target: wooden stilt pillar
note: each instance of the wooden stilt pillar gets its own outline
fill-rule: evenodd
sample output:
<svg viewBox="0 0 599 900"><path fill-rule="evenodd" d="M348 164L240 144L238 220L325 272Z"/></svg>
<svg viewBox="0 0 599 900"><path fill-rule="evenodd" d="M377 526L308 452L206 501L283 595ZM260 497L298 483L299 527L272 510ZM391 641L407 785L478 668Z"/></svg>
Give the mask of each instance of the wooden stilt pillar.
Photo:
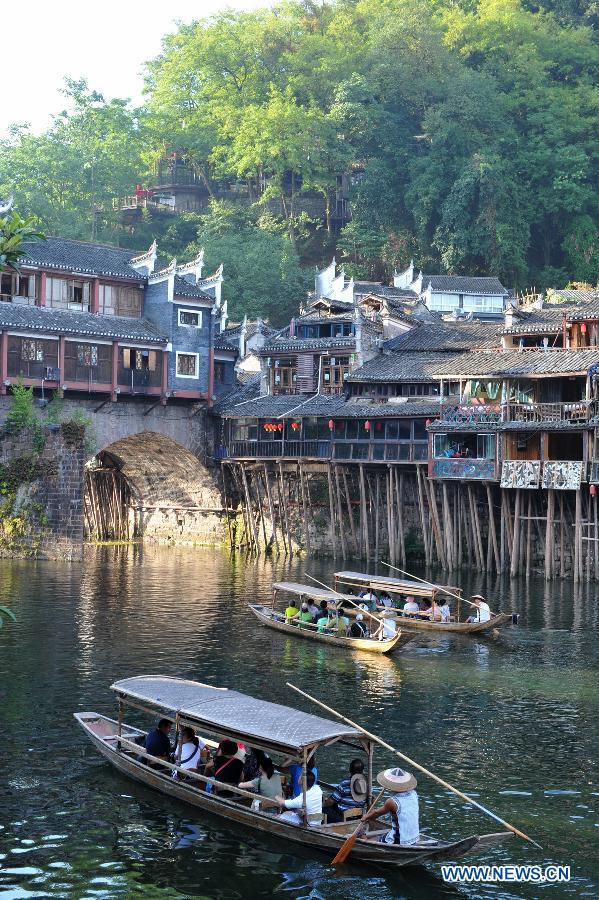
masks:
<svg viewBox="0 0 599 900"><path fill-rule="evenodd" d="M513 577L518 573L520 562L520 521L521 489L516 489L516 494L514 514L513 536L510 573Z"/></svg>
<svg viewBox="0 0 599 900"><path fill-rule="evenodd" d="M330 461L328 465L327 477L329 501L330 521L330 539L334 557L336 557L336 541L335 518L333 490L333 471L332 464Z"/></svg>
<svg viewBox="0 0 599 900"><path fill-rule="evenodd" d="M363 542L364 554L368 562L370 558L369 535L367 512L366 488L365 483L364 468L361 462L359 466L360 488L361 520L361 529L363 537Z"/></svg>
<svg viewBox="0 0 599 900"><path fill-rule="evenodd" d="M304 539L307 553L311 555L310 533L308 517L308 509L306 497L306 490L304 480L304 471L301 461L298 465L298 470L300 482L302 509L303 521Z"/></svg>
<svg viewBox="0 0 599 900"><path fill-rule="evenodd" d="M280 554L280 547L277 535L277 528L270 482L270 474L266 462L263 464L264 468L264 479L271 523L272 534L269 543L272 546L273 541L275 546L277 555L278 557Z"/></svg>
<svg viewBox="0 0 599 900"><path fill-rule="evenodd" d="M549 488L547 492L547 510L545 540L545 580L551 580L553 576L554 528L554 516L555 492L553 488Z"/></svg>
<svg viewBox="0 0 599 900"><path fill-rule="evenodd" d="M339 533L341 542L342 556L344 562L347 558L347 549L345 529L343 519L342 499L341 492L338 466L334 465L335 477L336 499L339 525Z"/></svg>
<svg viewBox="0 0 599 900"><path fill-rule="evenodd" d="M427 568L431 563L431 556L430 535L426 525L426 516L424 500L424 495L423 482L424 478L420 466L416 466L418 493L423 543L425 554L425 561Z"/></svg>
<svg viewBox="0 0 599 900"><path fill-rule="evenodd" d="M454 569L453 548L453 531L448 494L448 489L447 482L444 481L442 485L442 499L443 521L443 529L445 540L445 550L447 563L447 567L450 571Z"/></svg>
<svg viewBox="0 0 599 900"><path fill-rule="evenodd" d="M575 527L574 550L574 582L577 583L581 580L582 571L581 546L581 492L579 488L575 495Z"/></svg>
<svg viewBox="0 0 599 900"><path fill-rule="evenodd" d="M489 529L496 572L499 573L501 569L501 565L500 556L497 539L495 513L493 502L492 490L491 486L487 481L486 486L486 490L488 507L489 525Z"/></svg>
<svg viewBox="0 0 599 900"><path fill-rule="evenodd" d="M380 475L377 469L375 476L375 541L374 557L377 564L379 559L380 539Z"/></svg>
<svg viewBox="0 0 599 900"><path fill-rule="evenodd" d="M400 559L402 567L406 566L405 534L404 523L404 504L403 500L404 486L404 473L401 471L398 477L397 469L394 469L394 476L397 499L396 510L397 508L397 524L398 522L397 539Z"/></svg>
<svg viewBox="0 0 599 900"><path fill-rule="evenodd" d="M348 484L347 472L344 469L343 474L343 484L347 509L351 532L354 552L357 554L359 553L359 548L351 500L351 493Z"/></svg>

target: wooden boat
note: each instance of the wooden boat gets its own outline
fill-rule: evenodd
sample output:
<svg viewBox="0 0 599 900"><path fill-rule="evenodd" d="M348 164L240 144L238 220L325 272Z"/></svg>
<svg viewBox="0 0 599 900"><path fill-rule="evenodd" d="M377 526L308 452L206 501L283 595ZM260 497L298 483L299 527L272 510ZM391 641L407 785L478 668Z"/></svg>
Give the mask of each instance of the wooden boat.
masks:
<svg viewBox="0 0 599 900"><path fill-rule="evenodd" d="M74 717L96 749L121 773L168 796L187 803L201 811L285 840L288 848L292 842L334 856L356 825L356 820L333 824L306 824L293 824L252 806L250 801L257 796L232 785L223 785L231 796L205 792L205 785L221 786L219 782L150 755L134 741L145 733L124 723L125 706L171 720L179 731L188 724L204 737L210 734L220 740L225 737L268 753L277 765L278 758L287 757L300 763L305 772L309 756L318 750L320 759L330 745L342 744L365 754L367 778L367 802L371 802L373 785L372 762L375 744L358 730L333 721L226 689L166 676L140 676L117 681L111 686L118 696L119 710L118 720L93 712L74 713ZM423 837L419 843L409 846L382 844L378 839L386 831L373 821L352 849L352 860L392 867L450 860L491 848L512 836L510 832L469 836L453 842ZM173 769L186 777L173 778Z"/></svg>
<svg viewBox="0 0 599 900"><path fill-rule="evenodd" d="M447 592L461 596L461 588L434 584L426 584L413 580L371 575L350 571L335 572L335 588L341 596L350 589L369 590L386 593L392 597L403 598L407 596L426 599L431 603L437 603L438 594L448 596ZM438 621L418 618L414 615L404 613L381 605L377 605L377 613L383 611L397 618L403 631L431 631L447 633L474 634L488 633L499 627L513 622L513 616L509 614L493 614L489 621L469 623L461 620L461 605L458 601L457 617L445 623Z"/></svg>
<svg viewBox="0 0 599 900"><path fill-rule="evenodd" d="M276 630L293 636L348 649L379 653L388 653L406 644L412 639L412 635L406 635L399 629L394 637L384 640L369 637L363 638L355 638L332 632L319 632L315 624L303 622L289 623L282 612L276 612L275 607L279 593L283 592L297 598L300 604L305 598L318 602L326 600L330 608L339 611L338 605L339 601L332 592L293 582L279 582L273 584L273 603L272 608L256 604L248 604L251 610L261 623Z"/></svg>

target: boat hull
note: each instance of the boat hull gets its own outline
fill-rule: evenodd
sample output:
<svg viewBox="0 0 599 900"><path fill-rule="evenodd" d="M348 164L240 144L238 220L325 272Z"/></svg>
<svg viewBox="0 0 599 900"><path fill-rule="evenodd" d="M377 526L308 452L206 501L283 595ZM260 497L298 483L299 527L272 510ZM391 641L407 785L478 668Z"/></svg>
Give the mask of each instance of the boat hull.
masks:
<svg viewBox="0 0 599 900"><path fill-rule="evenodd" d="M311 640L346 649L356 650L379 653L388 653L408 643L413 638L399 631L395 638L385 641L340 637L316 632L312 629L302 628L298 625L289 625L285 622L273 618L271 609L260 605L249 604L250 609L262 624L273 629L291 636Z"/></svg>
<svg viewBox="0 0 599 900"><path fill-rule="evenodd" d="M133 780L203 811L281 838L334 856L355 827L355 822L343 825L310 827L291 824L223 797L208 793L194 786L153 769L137 761L136 757L118 750L117 722L93 711L73 714L76 720L94 746L117 771ZM454 842L430 841L410 847L383 844L373 840L359 839L352 850L351 860L397 867L454 859L496 846L512 836L508 831L495 834L468 837ZM123 736L144 733L123 725Z"/></svg>

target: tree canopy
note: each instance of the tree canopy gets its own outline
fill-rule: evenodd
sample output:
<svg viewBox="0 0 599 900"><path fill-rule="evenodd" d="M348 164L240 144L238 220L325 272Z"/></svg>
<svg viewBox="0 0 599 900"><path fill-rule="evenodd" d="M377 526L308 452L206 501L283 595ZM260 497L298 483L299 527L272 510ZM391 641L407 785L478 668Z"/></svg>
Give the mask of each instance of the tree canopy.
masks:
<svg viewBox="0 0 599 900"><path fill-rule="evenodd" d="M145 105L135 110L124 100L106 101L81 82L68 83L69 110L59 115L46 133L36 136L20 125L0 147L0 194L14 191L20 212L38 214L47 231L90 239L93 234L143 249L150 227L180 255L187 244L205 240L208 259L221 252L234 308L253 314L281 306L335 250L350 272L363 277L382 277L413 259L430 271L498 275L508 286L563 286L569 281L599 281L597 112L599 48L592 30L597 14L593 0L329 0L281 0L271 8L245 12L231 10L182 26L163 40L162 53L147 64ZM212 203L198 222L142 222L131 231L123 230L112 211L112 197L132 191L136 182L150 184L152 164L168 149L183 149L213 198L226 198L226 203ZM343 175L349 185L351 218L340 231L330 212ZM320 197L326 214L315 215L304 201ZM232 272L252 272L254 286ZM245 187L232 202L232 185Z"/></svg>

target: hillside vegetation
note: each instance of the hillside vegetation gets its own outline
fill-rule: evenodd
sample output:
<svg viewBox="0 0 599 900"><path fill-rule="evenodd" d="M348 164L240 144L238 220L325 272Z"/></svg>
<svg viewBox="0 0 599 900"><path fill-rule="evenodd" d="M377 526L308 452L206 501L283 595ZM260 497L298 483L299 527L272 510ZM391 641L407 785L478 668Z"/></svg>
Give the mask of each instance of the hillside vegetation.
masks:
<svg viewBox="0 0 599 900"><path fill-rule="evenodd" d="M67 82L66 108L43 135L32 135L26 126L16 126L0 147L0 195L14 190L18 212L38 215L47 233L112 241L142 249L156 233L162 250L179 256L199 245L205 246L208 268L224 260L232 315L261 313L282 320L312 281L313 267L336 253L349 273L379 279L413 259L426 270L496 274L509 286L563 286L569 281L599 281L598 198L598 46L595 33L596 9L589 0L542 0L541 4L510 0L343 0L321 3L288 1L254 12L231 11L181 27L164 38L162 53L146 65L146 104L136 110L124 99L105 100L82 82ZM215 200L205 214L140 222L131 233L120 228L111 198L131 193L136 183L149 184L157 158L172 148L185 148L210 195L230 181L244 182L253 204ZM352 174L352 219L340 230L301 211L301 195L329 197L341 172Z"/></svg>

